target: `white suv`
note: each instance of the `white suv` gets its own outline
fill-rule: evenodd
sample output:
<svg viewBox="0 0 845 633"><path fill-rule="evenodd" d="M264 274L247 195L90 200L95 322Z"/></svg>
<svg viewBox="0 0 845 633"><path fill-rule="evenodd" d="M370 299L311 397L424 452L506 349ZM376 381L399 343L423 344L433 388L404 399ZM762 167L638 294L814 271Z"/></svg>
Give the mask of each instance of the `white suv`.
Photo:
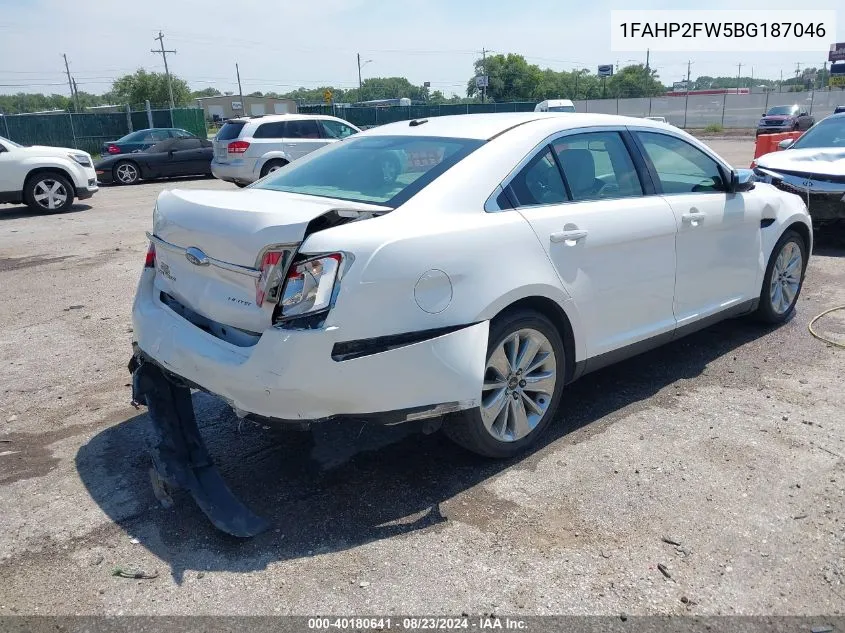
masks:
<svg viewBox="0 0 845 633"><path fill-rule="evenodd" d="M230 182L242 187L319 148L362 131L348 122L331 116L282 114L233 119L226 122L214 139L214 155L211 165L212 173L216 178Z"/></svg>
<svg viewBox="0 0 845 633"><path fill-rule="evenodd" d="M90 154L79 150L56 147L37 146L25 147L0 136L0 203L26 204L36 210L64 211L70 208L75 198L82 200L92 197L98 190L96 175Z"/></svg>

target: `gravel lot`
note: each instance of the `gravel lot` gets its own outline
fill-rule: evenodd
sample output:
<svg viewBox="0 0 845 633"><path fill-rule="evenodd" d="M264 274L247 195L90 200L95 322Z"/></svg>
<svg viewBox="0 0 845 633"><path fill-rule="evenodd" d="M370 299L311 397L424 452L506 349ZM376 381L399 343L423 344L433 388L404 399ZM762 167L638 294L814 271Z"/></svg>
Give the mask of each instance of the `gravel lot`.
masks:
<svg viewBox="0 0 845 633"><path fill-rule="evenodd" d="M143 446L148 419L129 405L130 310L156 194L167 187L231 189L212 179L102 189L93 199L64 215L34 216L22 207L0 207L0 504L0 614L80 614L467 613L532 614L837 614L845 612L845 353L810 337L807 322L822 310L845 303L845 247L833 238L818 243L795 319L776 331L742 320L723 323L671 345L584 378L565 392L563 414L541 448L521 460L493 464L462 452L438 435L401 437L354 425L323 427L313 440L237 422L224 405L205 394L194 397L203 432L233 490L275 523L275 530L243 543L216 532L185 495L174 509L161 509L151 491ZM738 166L749 165L752 140L713 140L711 145ZM147 581L113 577L113 568L138 568L158 576ZM819 326L845 339L845 319L830 315Z"/></svg>

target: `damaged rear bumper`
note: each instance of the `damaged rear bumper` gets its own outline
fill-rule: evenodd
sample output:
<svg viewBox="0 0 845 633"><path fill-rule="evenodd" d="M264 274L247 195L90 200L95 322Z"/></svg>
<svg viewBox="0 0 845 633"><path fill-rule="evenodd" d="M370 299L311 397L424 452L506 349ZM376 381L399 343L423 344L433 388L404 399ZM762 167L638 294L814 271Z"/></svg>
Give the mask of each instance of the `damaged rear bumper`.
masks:
<svg viewBox="0 0 845 633"><path fill-rule="evenodd" d="M316 330L287 330L272 328L265 331L255 345L242 347L223 340L193 324L162 303L154 287L152 270L142 276L133 311L133 323L137 346L142 353L162 368L192 385L226 400L240 416L250 415L273 420L302 422L347 416L382 419L388 423L434 416L479 406L487 347L488 321L448 330L443 333L433 332L429 338L387 346L374 346L369 353L340 358L334 351L358 336L346 335L339 326Z"/></svg>

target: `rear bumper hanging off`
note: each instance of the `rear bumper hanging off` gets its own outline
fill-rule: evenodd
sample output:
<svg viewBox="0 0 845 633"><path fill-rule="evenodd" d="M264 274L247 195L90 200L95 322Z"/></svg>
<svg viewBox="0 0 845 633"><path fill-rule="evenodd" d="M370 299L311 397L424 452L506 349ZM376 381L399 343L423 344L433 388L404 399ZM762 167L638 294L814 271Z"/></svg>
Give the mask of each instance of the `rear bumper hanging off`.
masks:
<svg viewBox="0 0 845 633"><path fill-rule="evenodd" d="M129 370L133 375L132 390L134 403L147 405L153 431L153 439L150 447L156 474L170 487L187 489L200 508L217 528L236 537L252 537L268 529L270 525L268 521L256 515L232 494L210 457L199 432L194 414L190 388L175 377L167 374L154 363L145 362L139 354L130 359Z"/></svg>

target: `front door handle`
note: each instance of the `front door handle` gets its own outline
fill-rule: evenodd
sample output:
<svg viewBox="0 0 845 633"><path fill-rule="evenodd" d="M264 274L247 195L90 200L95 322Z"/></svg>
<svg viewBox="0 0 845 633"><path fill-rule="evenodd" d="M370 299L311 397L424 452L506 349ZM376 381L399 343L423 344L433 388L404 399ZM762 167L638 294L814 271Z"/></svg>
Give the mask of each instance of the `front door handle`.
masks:
<svg viewBox="0 0 845 633"><path fill-rule="evenodd" d="M688 213L682 214L682 222L685 224L689 224L695 227L699 225L703 221L706 216L706 214L698 210L694 210Z"/></svg>
<svg viewBox="0 0 845 633"><path fill-rule="evenodd" d="M583 239L588 235L588 231L584 230L562 230L564 231L555 232L550 235L550 241L554 243L565 242L570 242L568 241L576 242Z"/></svg>

